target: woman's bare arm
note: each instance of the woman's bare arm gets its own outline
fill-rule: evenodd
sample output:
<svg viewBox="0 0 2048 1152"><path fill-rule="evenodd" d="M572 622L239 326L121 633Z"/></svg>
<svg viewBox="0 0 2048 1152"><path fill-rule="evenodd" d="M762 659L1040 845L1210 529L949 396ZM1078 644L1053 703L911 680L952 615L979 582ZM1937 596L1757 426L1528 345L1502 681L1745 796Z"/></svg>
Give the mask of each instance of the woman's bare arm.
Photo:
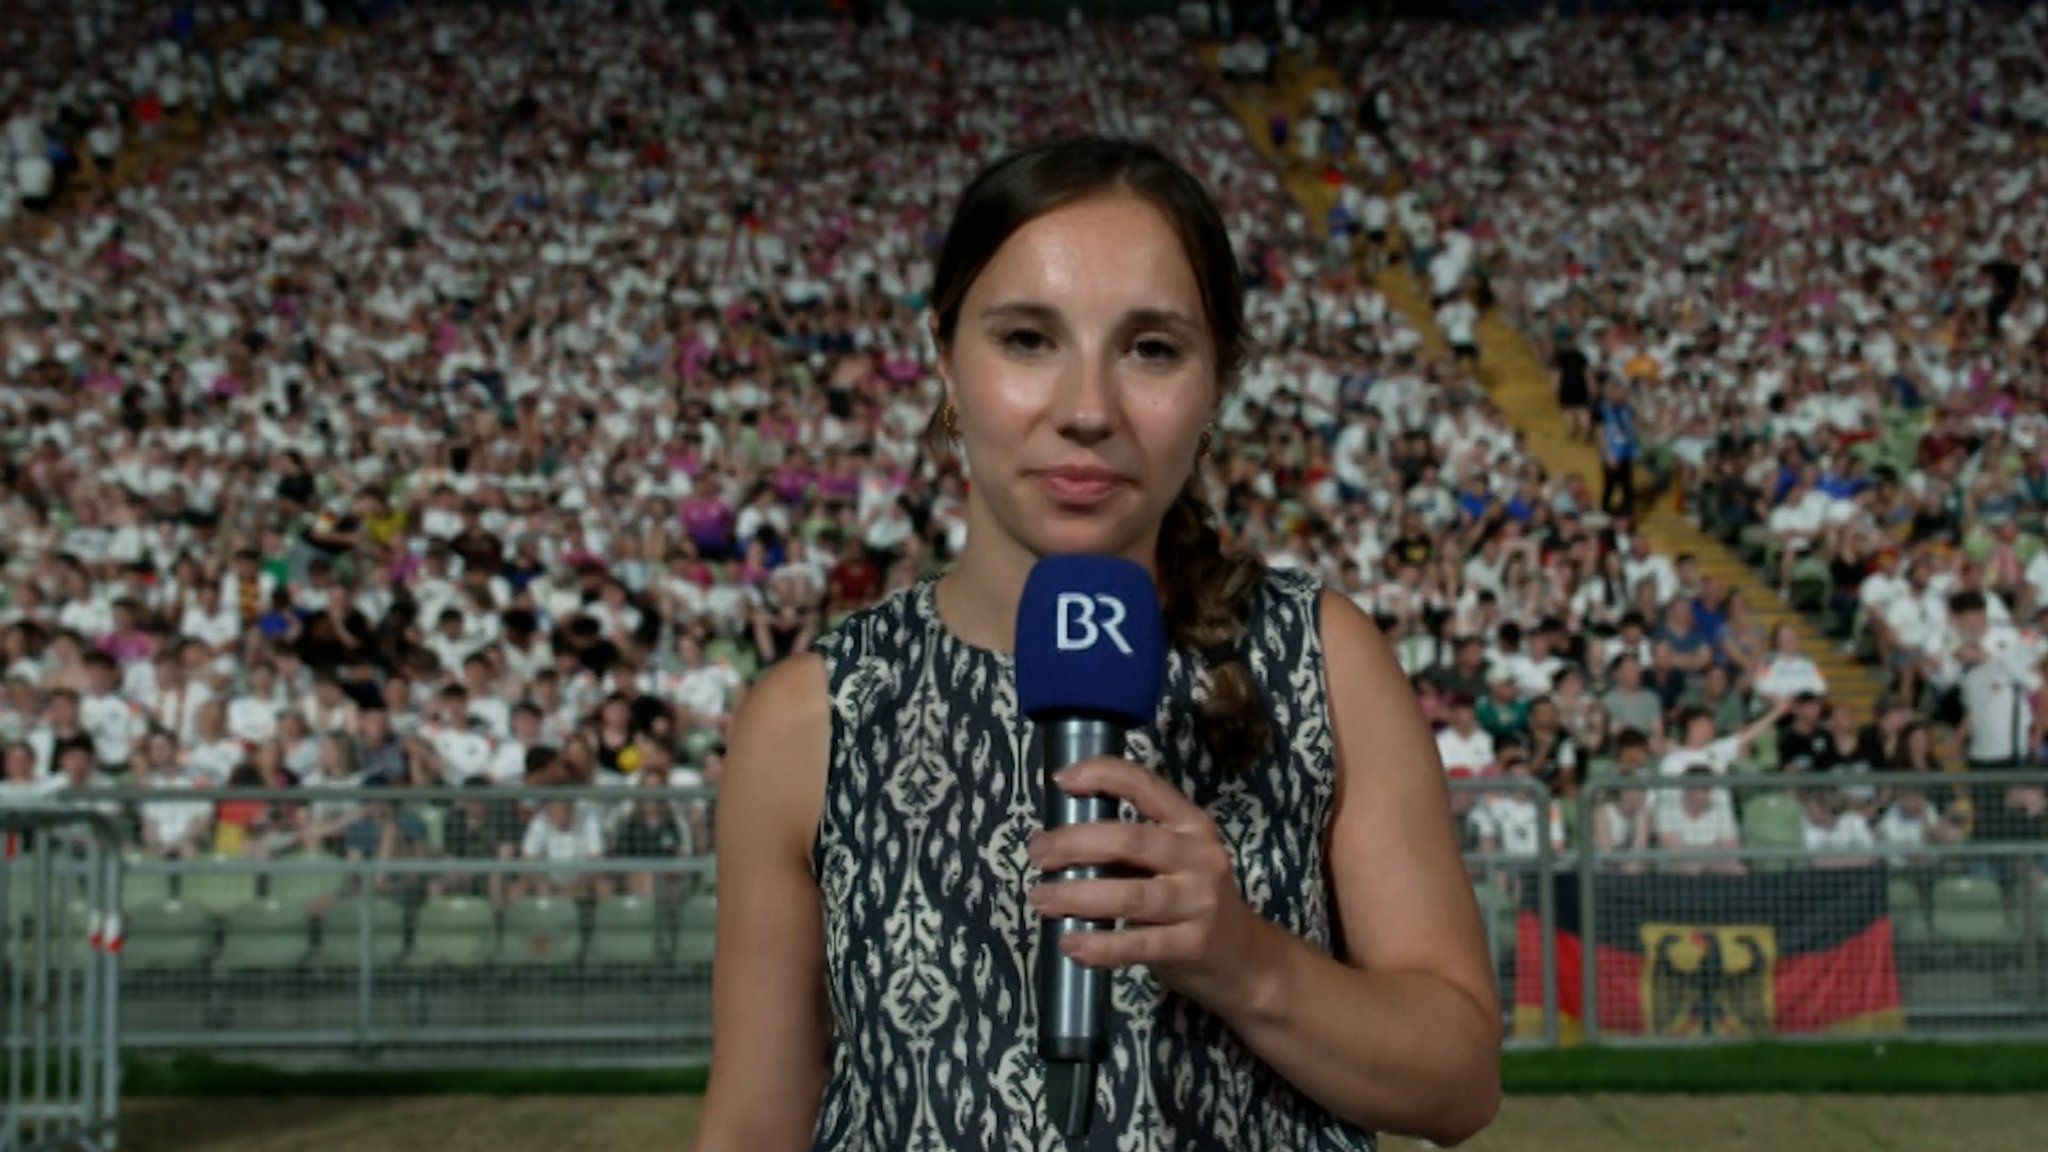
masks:
<svg viewBox="0 0 2048 1152"><path fill-rule="evenodd" d="M802 1152L810 1143L825 1076L830 1029L823 978L823 930L820 894L808 859L822 808L831 729L828 694L822 661L806 652L783 661L764 674L734 722L719 798L719 894L714 968L712 1068L695 1152Z"/></svg>
<svg viewBox="0 0 2048 1152"><path fill-rule="evenodd" d="M1303 1092L1353 1122L1455 1145L1490 1123L1499 1103L1500 1010L1480 917L1454 829L1442 769L1430 732L1416 710L1408 683L1373 624L1343 596L1324 594L1322 612L1326 688L1335 744L1336 802L1329 838L1328 863L1341 930L1343 960L1334 959L1263 920L1242 1005L1214 1005L1249 1046Z"/></svg>

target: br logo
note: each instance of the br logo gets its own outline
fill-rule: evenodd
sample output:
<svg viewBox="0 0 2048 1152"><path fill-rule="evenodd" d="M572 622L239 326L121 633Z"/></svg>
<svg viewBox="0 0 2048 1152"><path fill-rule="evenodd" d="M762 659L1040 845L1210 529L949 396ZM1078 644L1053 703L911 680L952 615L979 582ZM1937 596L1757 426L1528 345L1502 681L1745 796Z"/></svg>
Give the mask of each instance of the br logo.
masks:
<svg viewBox="0 0 2048 1152"><path fill-rule="evenodd" d="M1059 651L1083 651L1091 649L1105 636L1125 656L1133 655L1133 649L1120 630L1128 612L1124 603L1116 597L1100 593L1061 592L1056 596L1056 645Z"/></svg>
<svg viewBox="0 0 2048 1152"><path fill-rule="evenodd" d="M1693 925L1646 923L1641 926L1643 965L1641 1000L1646 1034L1668 1036L1735 1036L1771 1034L1775 1024L1774 968L1778 953L1774 929L1767 925Z"/></svg>

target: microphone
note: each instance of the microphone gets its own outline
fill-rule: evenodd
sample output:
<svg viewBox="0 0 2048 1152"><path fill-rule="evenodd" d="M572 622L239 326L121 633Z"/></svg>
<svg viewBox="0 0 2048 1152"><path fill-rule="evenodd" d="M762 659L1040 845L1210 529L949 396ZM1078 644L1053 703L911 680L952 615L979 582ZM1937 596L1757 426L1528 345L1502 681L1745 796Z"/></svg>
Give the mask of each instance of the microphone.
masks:
<svg viewBox="0 0 2048 1152"><path fill-rule="evenodd" d="M1067 794L1050 777L1066 765L1095 756L1122 756L1127 731L1152 721L1161 698L1164 667L1164 622L1151 575L1138 563L1108 556L1058 555L1041 558L1029 572L1019 604L1014 646L1015 680L1019 708L1036 726L1044 776L1042 819L1046 829L1119 818L1115 799ZM1047 1108L1063 1136L1083 1135L1089 1130L1097 1068L1108 1055L1107 1027L1109 972L1083 966L1060 952L1060 944L1070 933L1112 929L1115 923L1049 916L1042 921L1036 978L1040 1055L1046 1064ZM1108 868L1092 866L1062 868L1046 878L1058 881L1109 876Z"/></svg>

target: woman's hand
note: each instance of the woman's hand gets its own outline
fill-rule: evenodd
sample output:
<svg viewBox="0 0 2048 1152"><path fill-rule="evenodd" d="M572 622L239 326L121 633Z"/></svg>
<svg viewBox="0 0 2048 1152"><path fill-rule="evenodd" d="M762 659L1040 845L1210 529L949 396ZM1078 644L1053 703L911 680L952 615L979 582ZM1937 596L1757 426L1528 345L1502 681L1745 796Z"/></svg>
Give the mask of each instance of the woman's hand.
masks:
<svg viewBox="0 0 2048 1152"><path fill-rule="evenodd" d="M1244 961L1265 922L1246 904L1237 886L1232 859L1209 815L1156 773L1124 759L1097 757L1064 768L1054 779L1068 793L1101 795L1131 802L1143 820L1079 824L1034 834L1028 856L1043 872L1088 865L1111 866L1136 875L1038 884L1031 894L1032 906L1044 916L1126 922L1122 929L1071 934L1063 944L1067 956L1096 969L1148 964L1172 987L1209 1005L1229 997L1249 967Z"/></svg>

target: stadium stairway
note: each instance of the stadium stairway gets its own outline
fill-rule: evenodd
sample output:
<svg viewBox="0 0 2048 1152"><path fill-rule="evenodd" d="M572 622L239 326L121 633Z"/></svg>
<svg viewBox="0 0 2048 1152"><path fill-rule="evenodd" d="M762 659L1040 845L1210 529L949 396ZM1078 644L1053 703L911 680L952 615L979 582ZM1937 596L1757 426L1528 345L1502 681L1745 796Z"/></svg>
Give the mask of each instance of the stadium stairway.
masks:
<svg viewBox="0 0 2048 1152"><path fill-rule="evenodd" d="M1689 553L1697 557L1700 571L1740 594L1767 643L1781 623L1790 623L1827 682L1830 699L1866 716L1875 705L1884 687L1876 674L1828 639L1817 622L1780 597L1777 589L1719 540L1703 531L1678 508L1674 493L1647 502L1638 512L1638 525L1655 550L1673 556ZM1578 475L1597 492L1601 467L1594 447L1566 437L1550 377L1528 339L1496 307L1481 322L1482 382L1509 425L1523 435L1530 451L1552 475ZM1233 110L1260 151L1284 174L1287 187L1318 233L1324 232L1337 190L1313 171L1279 153L1273 146L1267 120L1276 103L1288 109L1290 122L1297 122L1309 112L1311 94L1321 85L1344 86L1335 68L1282 69L1269 91L1240 90L1229 93ZM1447 356L1448 347L1436 325L1428 298L1406 261L1393 261L1375 273L1376 286L1422 336L1429 355ZM1211 47L1203 51L1204 62L1215 71L1216 53Z"/></svg>

